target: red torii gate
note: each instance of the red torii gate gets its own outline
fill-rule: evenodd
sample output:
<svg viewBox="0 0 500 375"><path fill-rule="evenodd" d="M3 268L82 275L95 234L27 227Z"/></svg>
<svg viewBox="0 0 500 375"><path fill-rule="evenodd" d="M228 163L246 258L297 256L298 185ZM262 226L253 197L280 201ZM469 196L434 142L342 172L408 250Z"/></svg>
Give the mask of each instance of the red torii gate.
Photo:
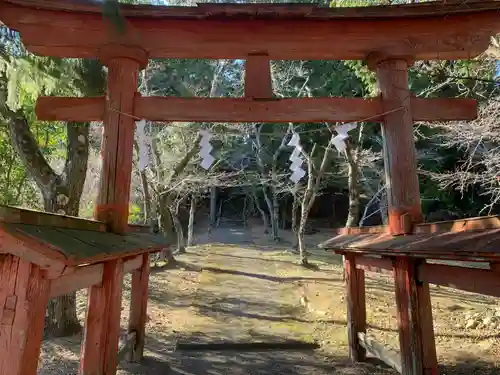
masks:
<svg viewBox="0 0 500 375"><path fill-rule="evenodd" d="M419 99L411 96L408 86L408 67L418 59L470 59L482 53L488 46L490 37L500 30L497 1L468 1L377 7L323 9L308 5L200 5L196 7L121 6L127 25L124 34L115 34L113 26L102 20L100 5L91 1L75 0L2 0L0 4L0 20L20 33L25 46L31 52L46 56L84 58L99 58L108 68L107 97L89 98L39 98L36 115L42 120L103 121L105 129L101 185L95 218L105 222L113 233L124 234L127 228L134 130L134 117L160 121L280 122L357 121L370 117L383 123L384 151L388 188L390 233L394 235L408 233L413 225L422 221L413 134L413 121L469 120L477 117L476 102L465 99ZM137 93L139 71L146 66L150 58L246 59L245 97L234 99L142 97ZM378 77L381 95L373 99L332 98L273 99L269 61L281 59L366 59ZM100 331L93 331L87 324L81 360L81 373L87 375L115 374L116 370L116 340L106 341L109 335L117 335L103 324ZM104 270L104 278L111 280L104 291L91 288L87 321L98 320L103 310L102 300L117 302L108 296L118 295L120 271L109 264ZM34 375L34 373L9 373L7 367L1 367L10 352L21 350L23 354L12 358L19 361L38 356L41 345L37 342L17 349L9 347L0 354L0 375ZM107 320L118 319L119 309L112 309L107 315Z"/></svg>

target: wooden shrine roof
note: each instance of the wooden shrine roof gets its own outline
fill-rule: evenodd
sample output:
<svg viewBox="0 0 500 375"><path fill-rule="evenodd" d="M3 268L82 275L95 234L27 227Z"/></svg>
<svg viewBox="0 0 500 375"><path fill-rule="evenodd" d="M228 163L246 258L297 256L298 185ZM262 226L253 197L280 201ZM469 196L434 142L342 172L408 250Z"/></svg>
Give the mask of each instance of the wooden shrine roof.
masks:
<svg viewBox="0 0 500 375"><path fill-rule="evenodd" d="M151 252L159 252L169 247L169 243L165 237L139 231L135 228L123 235L119 235L106 232L103 223L66 216L21 209L4 206L0 206L0 252L17 255L39 265L43 268L51 268L55 263L59 269L80 265L100 262L106 260L129 257L133 255Z"/></svg>
<svg viewBox="0 0 500 375"><path fill-rule="evenodd" d="M169 246L164 237L147 233L133 232L122 235L110 233L85 230L22 224L3 224L2 227L7 232L20 239L29 238L49 247L61 253L67 258L69 263L74 264L88 263L94 260L99 260L113 258L119 258L139 253L160 251Z"/></svg>
<svg viewBox="0 0 500 375"><path fill-rule="evenodd" d="M346 60L366 58L372 52L425 59L470 59L485 51L489 45L490 37L500 32L500 0L466 0L369 7L325 8L302 4L201 4L195 7L178 7L135 5L120 5L127 22L126 32L120 34L102 19L102 2L87 0L0 0L0 22L19 32L27 49L39 55L62 57L98 57L103 49L112 44L117 44L143 48L149 58L187 58L244 59L253 54L267 54L271 60L304 59Z"/></svg>
<svg viewBox="0 0 500 375"><path fill-rule="evenodd" d="M500 216L466 219L434 223L428 223L416 226L414 234L395 236L385 233L385 227L376 227L374 231L369 228L354 228L346 233L338 235L320 245L321 248L338 252L357 252L367 254L390 256L403 255L433 259L460 260L500 260Z"/></svg>
<svg viewBox="0 0 500 375"><path fill-rule="evenodd" d="M282 4L265 4L203 3L193 6L161 6L138 4L139 5L121 4L121 10L124 16L131 17L139 17L175 19L210 19L219 18L228 19L232 18L271 19L321 19L325 20L346 19L369 19L406 18L450 15L464 13L474 13L500 9L500 2L493 0L449 0L445 1L431 1L420 3L382 6L341 7L337 8L319 7L313 4L286 3ZM3 0L4 2L25 7L33 7L37 9L91 13L102 13L102 1L90 0Z"/></svg>

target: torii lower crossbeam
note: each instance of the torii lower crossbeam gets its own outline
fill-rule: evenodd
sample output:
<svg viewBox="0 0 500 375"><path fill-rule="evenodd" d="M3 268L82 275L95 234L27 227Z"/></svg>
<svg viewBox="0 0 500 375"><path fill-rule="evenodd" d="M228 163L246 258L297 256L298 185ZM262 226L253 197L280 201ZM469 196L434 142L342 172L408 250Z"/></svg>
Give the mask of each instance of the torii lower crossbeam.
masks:
<svg viewBox="0 0 500 375"><path fill-rule="evenodd" d="M256 122L285 123L362 121L368 119L372 121L383 121L384 109L380 98L363 99L359 98L297 98L275 99L232 98L168 97L145 97L135 95L133 113L127 113L132 117L157 121L229 122ZM56 97L40 97L37 102L36 111L38 119L50 121L102 121L107 109L104 97L84 98ZM450 99L446 98L426 99L411 97L412 121L438 121L471 120L477 117L477 102L472 99Z"/></svg>

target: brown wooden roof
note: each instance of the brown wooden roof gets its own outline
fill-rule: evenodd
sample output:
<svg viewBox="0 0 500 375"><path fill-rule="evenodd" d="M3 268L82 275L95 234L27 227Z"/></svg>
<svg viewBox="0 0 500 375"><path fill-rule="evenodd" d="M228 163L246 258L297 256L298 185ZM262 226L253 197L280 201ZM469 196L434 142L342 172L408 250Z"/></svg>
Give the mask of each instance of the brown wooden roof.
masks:
<svg viewBox="0 0 500 375"><path fill-rule="evenodd" d="M149 252L157 252L162 250L168 248L168 243L164 237L145 233L134 232L121 235L110 233L76 229L63 228L44 226L21 224L4 224L2 228L22 241L25 237L37 241L37 242L63 254L68 261L69 264L74 265L99 261L115 258L121 258L132 255Z"/></svg>
<svg viewBox="0 0 500 375"><path fill-rule="evenodd" d="M133 5L121 4L121 10L126 17L140 17L186 19L240 18L263 19L295 19L299 18L312 19L352 19L363 18L378 19L412 17L421 17L438 16L494 10L500 10L500 2L493 0L463 0L453 1L434 1L412 4L381 6L349 7L333 8L318 7L310 4L211 4L207 3L199 4L195 7L172 6ZM4 2L38 9L96 13L102 13L102 1L84 0L3 0Z"/></svg>
<svg viewBox="0 0 500 375"><path fill-rule="evenodd" d="M159 252L169 247L170 241L162 236L146 233L144 228L136 226L128 233L121 235L106 232L106 228L103 223L96 221L0 205L0 252L13 254L21 257L44 268L53 268L62 269L66 266L76 266L82 264L95 263L111 259L124 258L143 253Z"/></svg>
<svg viewBox="0 0 500 375"><path fill-rule="evenodd" d="M500 260L500 229L492 229L490 230L477 230L454 233L426 233L401 236L392 236L388 234L355 234L339 235L321 244L321 248L338 252L355 252L388 256L403 255L436 259L465 260Z"/></svg>

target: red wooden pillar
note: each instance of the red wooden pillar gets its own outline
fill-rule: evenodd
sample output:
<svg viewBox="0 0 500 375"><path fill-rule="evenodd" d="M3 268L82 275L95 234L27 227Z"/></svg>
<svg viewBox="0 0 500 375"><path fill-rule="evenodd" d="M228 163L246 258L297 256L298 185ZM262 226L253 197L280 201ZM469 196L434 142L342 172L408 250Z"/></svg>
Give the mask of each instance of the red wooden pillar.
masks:
<svg viewBox="0 0 500 375"><path fill-rule="evenodd" d="M150 264L150 258L149 254L144 254L142 258L142 264L140 268L132 273L131 297L128 332L136 332L136 341L134 349L129 352L129 361L140 361L143 357L145 334L145 328L147 317L148 288L149 284Z"/></svg>
<svg viewBox="0 0 500 375"><path fill-rule="evenodd" d="M110 230L115 233L124 233L128 225L128 218L133 151L133 144L136 120L133 116L134 104L134 98L137 93L139 71L146 66L148 61L146 52L140 49L117 46L108 46L100 53L100 59L108 68L108 77L106 103L104 123L104 131L102 151L102 168L98 201L95 214L96 219L106 222Z"/></svg>
<svg viewBox="0 0 500 375"><path fill-rule="evenodd" d="M439 374L435 341L433 323L431 298L429 284L425 282L416 281L417 307L418 313L420 332L422 338L422 341L423 375L437 375ZM417 263L417 268L420 261L416 261ZM425 261L421 261L421 262L425 263Z"/></svg>
<svg viewBox="0 0 500 375"><path fill-rule="evenodd" d="M0 356L0 375L36 375L38 365L43 334L46 307L48 303L50 284L46 277L45 272L38 267L13 255L3 254L0 257L0 345L1 349Z"/></svg>
<svg viewBox="0 0 500 375"><path fill-rule="evenodd" d="M101 285L92 286L89 290L87 315L86 317L84 337L81 349L80 372L81 375L112 375L116 374L117 362L117 354L119 341L120 327L120 320L123 274L123 260L113 260L105 263L104 270L103 281Z"/></svg>
<svg viewBox="0 0 500 375"><path fill-rule="evenodd" d="M398 58L383 59L374 55L369 58L370 63L375 71L378 79L385 116L382 131L383 137L385 173L387 188L389 223L390 232L395 235L407 233L413 224L421 222L422 218L417 170L416 150L414 142L413 123L410 102L410 95L408 83L408 70L409 64L406 59ZM409 228L405 222L405 218L408 214L411 222Z"/></svg>
<svg viewBox="0 0 500 375"><path fill-rule="evenodd" d="M437 375L438 371L432 317L432 313L429 289L428 284L419 282L416 278L417 267L419 261L408 257L397 257L394 261L393 267L394 271L397 310L398 318L400 349L403 375Z"/></svg>
<svg viewBox="0 0 500 375"><path fill-rule="evenodd" d="M245 97L255 99L268 99L273 97L272 79L270 61L268 55L264 54L257 55L248 55L245 65Z"/></svg>
<svg viewBox="0 0 500 375"><path fill-rule="evenodd" d="M384 111L383 137L384 141L384 159L388 200L389 230L392 235L402 235L411 233L414 225L422 221L422 217L417 169L416 151L413 133L413 124L410 101L411 96L408 84L408 59L382 56L374 54L368 60L378 79ZM437 374L437 365L429 287L427 283L419 283L416 278L416 260L399 256L394 263L394 270L402 366L404 375Z"/></svg>
<svg viewBox="0 0 500 375"><path fill-rule="evenodd" d="M135 122L133 115L134 98L137 91L139 70L146 66L148 59L144 50L112 45L101 50L100 59L108 68L108 78L102 153L103 162L98 201L95 214L97 219L106 222L110 231L119 234L126 232L128 225L128 216ZM117 356L120 328L120 319L123 273L123 261L110 261L105 264L102 285L90 287L84 339L81 354L80 375L116 375Z"/></svg>
<svg viewBox="0 0 500 375"><path fill-rule="evenodd" d="M366 351L359 343L358 333L366 333L366 313L365 290L365 279L363 270L357 269L355 255L353 254L344 254L344 264L346 288L347 312L347 320L349 355L351 361L356 362L364 361L366 357Z"/></svg>

